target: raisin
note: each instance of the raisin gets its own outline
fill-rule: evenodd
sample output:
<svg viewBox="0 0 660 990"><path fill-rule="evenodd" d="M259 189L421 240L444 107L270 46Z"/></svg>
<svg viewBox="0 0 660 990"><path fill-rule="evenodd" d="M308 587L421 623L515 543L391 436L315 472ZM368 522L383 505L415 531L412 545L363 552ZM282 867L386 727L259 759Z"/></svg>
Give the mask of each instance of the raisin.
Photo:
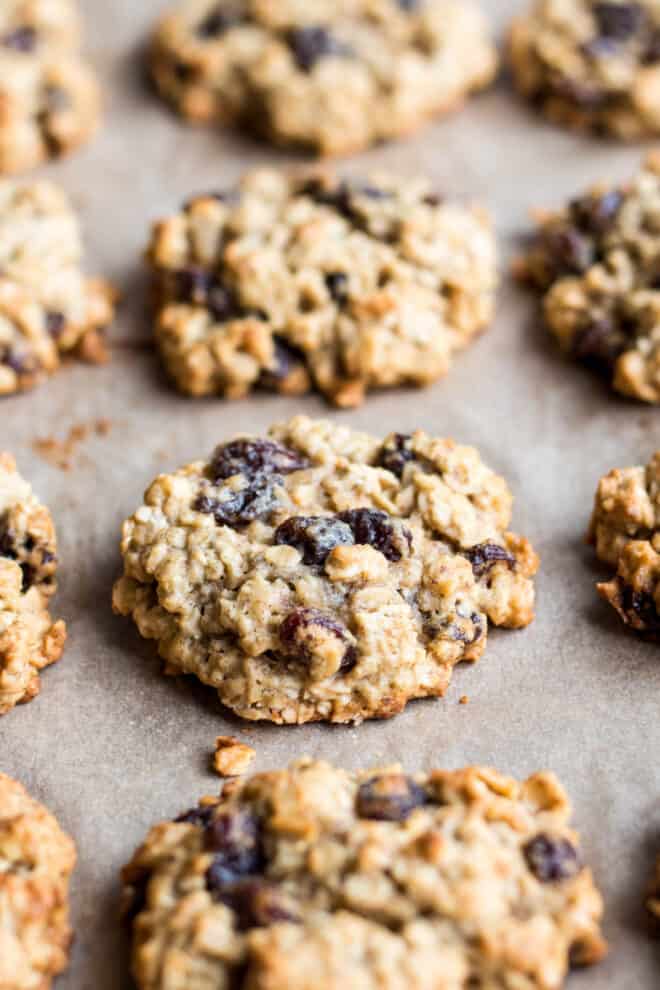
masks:
<svg viewBox="0 0 660 990"><path fill-rule="evenodd" d="M627 348L629 344L628 336L622 324L612 316L604 316L600 318L594 318L584 327L577 332L572 343L572 352L574 357L600 373L610 375L617 360Z"/></svg>
<svg viewBox="0 0 660 990"><path fill-rule="evenodd" d="M357 660L356 652L349 640L349 634L345 626L320 610L309 607L300 607L290 612L281 624L279 632L280 640L286 653L298 659L308 661L313 657L315 641L320 633L328 633L347 645L337 673L345 673L353 669Z"/></svg>
<svg viewBox="0 0 660 990"><path fill-rule="evenodd" d="M220 892L218 899L234 911L239 930L244 931L257 927L266 927L279 922L300 923L301 917L284 898L276 886L263 880L252 879L233 884Z"/></svg>
<svg viewBox="0 0 660 990"><path fill-rule="evenodd" d="M215 805L200 805L183 813L174 819L175 823L182 823L203 826L207 826L211 820L216 807Z"/></svg>
<svg viewBox="0 0 660 990"><path fill-rule="evenodd" d="M415 456L412 449L412 435L396 433L386 439L377 458L377 466L381 467L402 478L406 464L414 460Z"/></svg>
<svg viewBox="0 0 660 990"><path fill-rule="evenodd" d="M213 515L218 525L240 526L248 524L256 519L265 517L271 513L277 503L275 487L280 480L279 476L264 472L248 477L246 485L238 491L226 486L219 488L217 497L204 494L200 495L193 504L194 510L204 514Z"/></svg>
<svg viewBox="0 0 660 990"><path fill-rule="evenodd" d="M232 812L224 812L211 819L205 828L204 840L205 850L214 853L214 859L206 874L207 887L212 894L217 895L223 887L234 882L241 877L259 873L263 870L264 864L260 823L256 816L243 808Z"/></svg>
<svg viewBox="0 0 660 990"><path fill-rule="evenodd" d="M27 375L35 373L40 366L39 361L36 356L26 353L22 353L10 347L7 348L2 356L1 361L18 375Z"/></svg>
<svg viewBox="0 0 660 990"><path fill-rule="evenodd" d="M15 29L2 37L1 44L5 47L24 53L29 53L35 50L37 43L37 32L32 26L22 26Z"/></svg>
<svg viewBox="0 0 660 990"><path fill-rule="evenodd" d="M360 215L353 201L355 196L361 195L369 199L378 200L391 198L391 192L369 183L350 183L343 181L335 186L329 186L324 180L313 178L305 183L300 190L300 194L310 196L316 203L333 208L343 217L353 223L358 224L360 220Z"/></svg>
<svg viewBox="0 0 660 990"><path fill-rule="evenodd" d="M543 883L559 881L572 878L582 869L577 851L567 839L552 837L546 834L540 834L523 846L523 851L528 867L539 881Z"/></svg>
<svg viewBox="0 0 660 990"><path fill-rule="evenodd" d="M343 271L328 272L325 277L326 286L333 300L342 304L348 299L348 277Z"/></svg>
<svg viewBox="0 0 660 990"><path fill-rule="evenodd" d="M223 10L223 6L219 6L210 12L199 24L196 32L198 37L205 40L218 37L241 22L242 19L239 13Z"/></svg>
<svg viewBox="0 0 660 990"><path fill-rule="evenodd" d="M356 544L372 546L384 555L389 561L396 562L401 560L403 556L409 554L412 544L412 534L403 524L389 516L383 511L366 508L359 508L338 513L337 518L348 525L352 532Z"/></svg>
<svg viewBox="0 0 660 990"><path fill-rule="evenodd" d="M61 336L64 330L66 322L64 315L60 312L56 311L48 311L45 316L46 330L51 337L56 340Z"/></svg>
<svg viewBox="0 0 660 990"><path fill-rule="evenodd" d="M176 272L176 278L175 289L178 301L205 306L216 320L223 322L244 317L251 314L251 311L242 306L233 290L227 286L214 274L195 266L190 266Z"/></svg>
<svg viewBox="0 0 660 990"><path fill-rule="evenodd" d="M241 473L246 476L272 474L285 475L308 467L309 463L303 456L279 443L270 440L245 438L232 441L216 449L211 464L211 472L214 480L226 479Z"/></svg>
<svg viewBox="0 0 660 990"><path fill-rule="evenodd" d="M548 257L548 262L554 278L569 274L583 274L589 269L596 259L595 249L592 240L570 224L548 228L541 235L541 244Z"/></svg>
<svg viewBox="0 0 660 990"><path fill-rule="evenodd" d="M612 190L602 195L588 195L575 200L570 205L571 216L577 227L583 232L597 236L602 235L611 227L624 200L623 194L617 190Z"/></svg>
<svg viewBox="0 0 660 990"><path fill-rule="evenodd" d="M304 356L302 352L288 343L284 338L276 335L274 339L274 367L265 370L260 374L259 385L264 388L277 390L281 383L298 369L305 366Z"/></svg>
<svg viewBox="0 0 660 990"><path fill-rule="evenodd" d="M443 199L440 195L432 193L424 196L422 202L429 207L436 208L442 205Z"/></svg>
<svg viewBox="0 0 660 990"><path fill-rule="evenodd" d="M298 66L303 71L310 72L319 60L328 56L349 56L353 53L349 46L335 38L324 26L310 26L291 30L288 34L287 41Z"/></svg>
<svg viewBox="0 0 660 990"><path fill-rule="evenodd" d="M410 778L402 774L388 774L375 777L361 785L358 791L356 801L356 808L358 817L382 821L400 822L406 820L413 810L427 803L428 797L425 791Z"/></svg>
<svg viewBox="0 0 660 990"><path fill-rule="evenodd" d="M466 646L470 646L477 642L482 638L484 631L484 622L481 615L476 612L472 612L469 617L469 623L449 622L442 628L442 632L445 637L448 635L454 641L463 643ZM431 628L426 631L433 637L438 634L437 628ZM467 621L467 617L461 616L459 611L459 617Z"/></svg>
<svg viewBox="0 0 660 990"><path fill-rule="evenodd" d="M593 11L600 35L620 41L626 41L638 32L643 23L644 15L640 4L635 2L620 3L598 2L593 5Z"/></svg>
<svg viewBox="0 0 660 990"><path fill-rule="evenodd" d="M486 574L499 562L505 562L510 568L514 568L516 563L515 557L503 547L496 544L488 543L484 543L474 546L464 551L463 554L470 562L472 566L474 576L478 579L482 577Z"/></svg>
<svg viewBox="0 0 660 990"><path fill-rule="evenodd" d="M336 547L353 545L355 541L350 526L334 517L306 516L293 516L278 526L273 538L277 545L288 545L296 548L302 554L304 563L308 565L322 565L331 551Z"/></svg>
<svg viewBox="0 0 660 990"><path fill-rule="evenodd" d="M140 872L135 871L135 875L131 877L128 886L130 890L127 894L126 900L122 904L121 915L121 919L125 924L130 925L135 919L147 907L147 899L148 885L151 878L151 873L147 870L140 870Z"/></svg>
<svg viewBox="0 0 660 990"><path fill-rule="evenodd" d="M630 624L635 628L644 632L656 633L660 632L660 617L654 597L650 593L637 591L628 585L623 585L622 594L622 601L623 609L627 616Z"/></svg>
<svg viewBox="0 0 660 990"><path fill-rule="evenodd" d="M403 10L407 12L413 12L417 10L421 5L422 0L397 0L398 6Z"/></svg>

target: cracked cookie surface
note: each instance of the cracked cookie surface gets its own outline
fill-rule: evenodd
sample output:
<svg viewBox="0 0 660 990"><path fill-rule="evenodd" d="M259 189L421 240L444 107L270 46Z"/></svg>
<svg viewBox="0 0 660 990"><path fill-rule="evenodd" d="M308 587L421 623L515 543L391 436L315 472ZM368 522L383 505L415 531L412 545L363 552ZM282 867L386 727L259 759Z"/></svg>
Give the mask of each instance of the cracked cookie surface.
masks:
<svg viewBox="0 0 660 990"><path fill-rule="evenodd" d="M57 564L55 531L49 511L35 497L29 484L18 474L14 460L10 455L0 453L0 716L19 703L29 701L38 694L40 687L39 671L60 659L66 636L66 627L63 621L53 622L48 609L49 600L56 590L55 575Z"/></svg>
<svg viewBox="0 0 660 990"><path fill-rule="evenodd" d="M490 84L497 69L497 56L484 19L473 0L293 0L184 0L159 23L150 51L151 72L160 92L181 114L195 121L239 124L279 144L304 146L324 155L350 153L374 143L408 133L433 116L451 111L472 92Z"/></svg>
<svg viewBox="0 0 660 990"><path fill-rule="evenodd" d="M599 482L589 534L599 559L616 568L616 575L611 581L598 584L599 592L616 610L624 623L634 630L652 638L660 636L660 451L656 451L648 465L613 470Z"/></svg>
<svg viewBox="0 0 660 990"><path fill-rule="evenodd" d="M0 173L11 173L30 168L49 158L67 153L91 137L96 128L99 115L99 91L93 73L79 57L80 29L77 8L68 0L3 0L0 10Z"/></svg>
<svg viewBox="0 0 660 990"><path fill-rule="evenodd" d="M0 772L0 986L5 990L49 990L53 979L66 968L72 935L69 920L68 888L76 857L73 841L63 832L55 818L40 804L29 796L22 786Z"/></svg>
<svg viewBox="0 0 660 990"><path fill-rule="evenodd" d="M133 617L142 636L155 640L170 672L192 673L216 689L222 702L245 718L291 723L321 720L352 722L397 714L411 698L444 695L457 662L478 659L486 645L488 623L515 629L532 621L537 558L527 540L508 531L512 500L507 484L483 464L476 450L418 432L410 436L393 434L383 441L332 423L299 417L270 431L269 439L244 438L219 446L209 462L200 461L156 479L145 495L145 503L123 526L124 575L114 587L114 610Z"/></svg>
<svg viewBox="0 0 660 990"><path fill-rule="evenodd" d="M24 183L0 179L0 396L29 389L57 370L66 354L92 362L105 361L106 355L101 332L113 319L115 292L103 279L85 277L81 270L82 246L78 222L64 191L47 182Z"/></svg>
<svg viewBox="0 0 660 990"><path fill-rule="evenodd" d="M660 154L652 153L630 184L620 187L596 186L561 210L544 212L539 218L538 230L519 266L519 275L543 293L543 312L546 325L565 353L603 375L617 392L648 403L660 404L660 290L657 277L660 255L658 220L660 213Z"/></svg>
<svg viewBox="0 0 660 990"><path fill-rule="evenodd" d="M147 257L154 272L157 344L170 377L182 392L196 396L214 394L236 399L257 386L293 395L315 387L341 407L360 403L368 389L408 384L426 385L445 375L455 354L467 345L493 316L497 278L495 239L490 221L481 209L442 201L424 180L402 180L381 175L362 182L323 177L293 177L264 168L248 174L236 189L196 197L178 214L155 225Z"/></svg>
<svg viewBox="0 0 660 990"><path fill-rule="evenodd" d="M556 777L541 772L520 783L495 771L479 767L407 776L398 766L354 774L306 758L286 770L260 774L225 787L219 799L207 798L175 821L156 825L123 872L125 913L133 928L133 971L140 990L160 990L173 984L257 990L334 990L359 986L363 990L466 990L470 987L558 990L570 966L597 962L606 950L599 928L603 905L589 869L582 862L577 835L570 827L570 805Z"/></svg>
<svg viewBox="0 0 660 990"><path fill-rule="evenodd" d="M528 11L514 20L509 39L510 59L517 88L542 112L556 122L571 127L588 129L626 139L660 134L660 1L621 2L617 0L534 0Z"/></svg>

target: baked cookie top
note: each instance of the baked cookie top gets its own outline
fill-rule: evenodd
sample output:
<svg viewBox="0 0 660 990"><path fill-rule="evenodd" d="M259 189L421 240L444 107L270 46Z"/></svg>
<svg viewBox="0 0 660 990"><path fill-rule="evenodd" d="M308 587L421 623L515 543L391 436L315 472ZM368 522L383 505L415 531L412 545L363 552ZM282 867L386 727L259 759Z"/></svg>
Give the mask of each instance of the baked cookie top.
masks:
<svg viewBox="0 0 660 990"><path fill-rule="evenodd" d="M65 624L61 621L53 623L48 610L48 601L56 589L55 576L57 564L55 531L49 511L34 495L29 484L18 474L14 460L10 455L0 453L0 716L19 703L31 700L40 690L39 670L60 659L66 635Z"/></svg>
<svg viewBox="0 0 660 990"><path fill-rule="evenodd" d="M64 192L49 182L20 183L10 180L0 180L0 395L30 388L59 367L63 353L71 353L90 361L104 360L105 352L100 331L112 321L114 307L114 291L104 280L86 278L81 269L83 248L77 219Z"/></svg>
<svg viewBox="0 0 660 990"><path fill-rule="evenodd" d="M562 209L540 213L537 232L519 266L519 274L543 293L543 310L547 326L564 352L602 373L619 393L650 403L660 403L660 291L656 277L660 260L660 240L656 231L660 199L660 154L652 153L629 184L619 187L598 185Z"/></svg>
<svg viewBox="0 0 660 990"><path fill-rule="evenodd" d="M182 114L194 120L236 122L278 143L301 145L325 154L351 153L372 143L407 133L433 115L453 109L471 92L488 84L496 73L497 55L482 14L472 0L277 0L184 0L161 20L152 42L151 69L159 90Z"/></svg>
<svg viewBox="0 0 660 990"><path fill-rule="evenodd" d="M69 922L68 888L76 857L73 841L63 832L55 818L40 804L31 798L20 784L0 772L0 985L5 990L49 990L53 978L66 968L72 934Z"/></svg>
<svg viewBox="0 0 660 990"><path fill-rule="evenodd" d="M32 167L49 158L68 152L91 136L96 128L100 111L98 86L92 72L79 56L80 25L76 6L67 0L3 0L0 11L0 98L2 105L0 124L0 173L13 173Z"/></svg>
<svg viewBox="0 0 660 990"><path fill-rule="evenodd" d="M514 20L510 35L510 58L516 83L521 92L554 121L573 127L588 128L627 139L660 133L660 0L638 0L632 3L613 0L534 0L527 11Z"/></svg>
<svg viewBox="0 0 660 990"><path fill-rule="evenodd" d="M570 805L553 774L539 773L520 783L489 769L475 767L407 776L398 767L353 774L307 758L282 771L263 773L225 786L221 799L208 798L174 821L155 826L123 872L126 914L133 926L133 971L140 990L166 988L176 976L180 983L257 990L333 990L358 986L364 990L464 990L472 986L515 986L521 990L554 990L562 986L569 966L595 963L606 951L598 926L603 908L590 871L582 862L577 835L569 826Z"/></svg>
<svg viewBox="0 0 660 990"><path fill-rule="evenodd" d="M393 434L383 441L332 423L299 417L270 431L269 439L241 438L218 447L209 462L200 461L157 479L145 494L145 503L124 525L121 547L126 571L113 590L115 611L133 617L143 637L155 639L170 671L193 673L217 689L222 702L245 718L291 723L322 719L344 722L394 715L412 698L444 695L456 663L479 658L485 647L489 622L511 628L526 626L533 618L535 554L527 540L508 531L512 499L506 483L483 464L476 450L418 432L410 436Z"/></svg>
<svg viewBox="0 0 660 990"><path fill-rule="evenodd" d="M155 273L156 339L169 374L180 390L192 395L218 394L238 398L257 385L290 394L306 391L312 384L339 406L359 404L368 389L410 383L423 386L445 375L452 359L492 318L497 283L496 250L491 222L481 209L448 202L436 195L427 181L375 176L366 181L288 176L275 170L263 169L247 174L237 188L196 197L181 212L155 225L147 257Z"/></svg>
<svg viewBox="0 0 660 990"><path fill-rule="evenodd" d="M648 465L613 470L599 482L589 534L599 559L616 568L616 575L611 581L598 584L600 594L615 607L623 621L633 629L655 639L660 633L660 451L656 451Z"/></svg>

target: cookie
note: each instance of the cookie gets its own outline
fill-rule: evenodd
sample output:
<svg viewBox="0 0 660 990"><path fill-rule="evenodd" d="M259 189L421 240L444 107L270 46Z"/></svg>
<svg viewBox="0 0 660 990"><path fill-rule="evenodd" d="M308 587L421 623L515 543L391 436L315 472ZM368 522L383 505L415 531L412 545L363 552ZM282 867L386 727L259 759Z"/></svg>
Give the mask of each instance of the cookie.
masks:
<svg viewBox="0 0 660 990"><path fill-rule="evenodd" d="M497 282L496 249L491 222L481 209L450 203L435 195L427 181L378 176L362 182L327 177L294 177L263 168L247 175L237 189L195 197L180 213L155 225L147 256L155 275L156 341L170 377L182 392L196 396L216 394L235 399L257 386L288 394L299 394L314 386L340 407L357 405L369 388L428 384L445 375L455 353L465 347L493 316Z"/></svg>
<svg viewBox="0 0 660 990"><path fill-rule="evenodd" d="M82 247L78 222L63 191L48 182L21 184L11 180L0 180L0 396L29 389L59 368L64 357L69 354L91 362L105 361L106 353L101 332L113 319L115 292L104 280L84 276L81 270Z"/></svg>
<svg viewBox="0 0 660 990"><path fill-rule="evenodd" d="M99 117L99 91L94 75L78 54L80 28L76 7L67 0L3 0L0 10L0 173L11 173L30 168L52 157L67 153L90 138L96 128Z"/></svg>
<svg viewBox="0 0 660 990"><path fill-rule="evenodd" d="M548 117L559 124L574 128L585 129L627 140L660 134L660 3L656 0L639 0L625 3L614 0L535 0L526 12L514 20L509 39L510 59L514 80L520 92Z"/></svg>
<svg viewBox="0 0 660 990"><path fill-rule="evenodd" d="M478 659L486 645L488 623L516 629L532 621L537 557L526 539L508 531L512 499L507 484L483 464L476 450L418 432L409 436L394 434L383 441L333 423L299 417L270 431L269 438L240 438L218 447L208 462L198 461L170 475L160 475L145 494L145 502L123 526L124 575L114 587L114 610L133 617L143 637L156 640L169 672L192 673L216 689L222 702L244 718L296 723L318 720L349 722L394 715L412 698L444 695L457 662Z"/></svg>
<svg viewBox="0 0 660 990"><path fill-rule="evenodd" d="M634 630L655 639L660 633L660 451L656 451L648 465L613 470L599 482L588 538L594 544L598 558L616 570L616 577L597 586L601 596L612 604L625 624Z"/></svg>
<svg viewBox="0 0 660 990"><path fill-rule="evenodd" d="M69 920L68 888L76 857L74 843L62 830L54 817L40 804L29 796L21 785L0 772L0 986L5 990L49 990L53 979L66 968L72 935Z"/></svg>
<svg viewBox="0 0 660 990"><path fill-rule="evenodd" d="M656 275L660 257L660 242L653 226L660 203L660 154L651 154L628 186L597 186L559 210L543 212L539 217L538 229L518 267L519 275L542 293L544 321L563 352L601 374L621 394L652 404L660 403L660 291Z"/></svg>
<svg viewBox="0 0 660 990"><path fill-rule="evenodd" d="M151 45L150 66L158 90L182 115L193 121L240 125L277 144L301 146L323 155L345 154L411 132L429 118L455 109L469 94L491 83L497 68L497 54L483 16L472 0L314 0L310 4L294 0L184 0L159 23Z"/></svg>
<svg viewBox="0 0 660 990"><path fill-rule="evenodd" d="M191 985L276 990L341 990L347 986L370 990L462 990L474 986L550 990L562 987L569 966L595 963L607 949L598 929L603 907L590 870L583 864L567 798L554 774L539 773L520 783L491 769L475 767L407 776L397 766L355 774L305 758L289 768L226 784L219 799L207 798L175 820L155 826L123 872L125 913L133 929L133 971L139 990Z"/></svg>
<svg viewBox="0 0 660 990"><path fill-rule="evenodd" d="M66 636L64 621L53 622L48 609L49 600L56 590L55 575L57 564L55 531L50 513L33 494L30 485L18 474L14 460L9 454L0 454L0 716L19 703L32 700L40 691L39 671L60 659Z"/></svg>

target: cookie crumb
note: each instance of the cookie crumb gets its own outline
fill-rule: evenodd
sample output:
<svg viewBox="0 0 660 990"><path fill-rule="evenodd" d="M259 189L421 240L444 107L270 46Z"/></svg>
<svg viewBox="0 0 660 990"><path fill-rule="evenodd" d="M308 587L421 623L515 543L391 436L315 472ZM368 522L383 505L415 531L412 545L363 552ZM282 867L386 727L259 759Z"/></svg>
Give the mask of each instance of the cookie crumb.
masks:
<svg viewBox="0 0 660 990"><path fill-rule="evenodd" d="M222 777L230 777L239 776L246 772L256 755L256 750L234 737L228 736L217 736L213 764L215 771Z"/></svg>
<svg viewBox="0 0 660 990"><path fill-rule="evenodd" d="M465 695L464 695L460 697L459 702L460 705L467 705L469 702L469 696Z"/></svg>
<svg viewBox="0 0 660 990"><path fill-rule="evenodd" d="M65 438L60 440L53 436L49 436L35 439L32 444L33 450L46 461L53 466L63 471L71 471L73 464L73 458L79 446L93 434L102 437L108 436L112 427L112 421L104 417L87 424L74 424L69 430Z"/></svg>

